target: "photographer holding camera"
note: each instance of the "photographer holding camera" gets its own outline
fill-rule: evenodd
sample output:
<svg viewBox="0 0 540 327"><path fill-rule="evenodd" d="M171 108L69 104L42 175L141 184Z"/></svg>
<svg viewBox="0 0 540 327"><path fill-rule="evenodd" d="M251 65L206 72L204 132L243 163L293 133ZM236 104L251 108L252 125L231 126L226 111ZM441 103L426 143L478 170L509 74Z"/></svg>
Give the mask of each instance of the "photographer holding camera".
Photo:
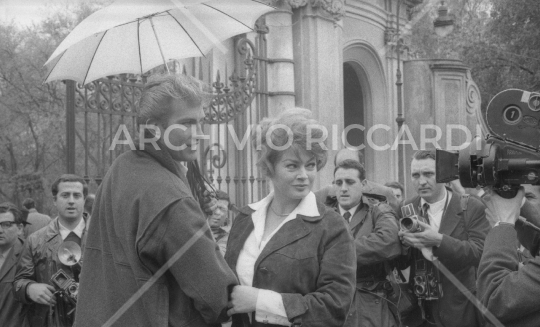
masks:
<svg viewBox="0 0 540 327"><path fill-rule="evenodd" d="M484 252L481 259L478 271L478 297L487 310L506 326L538 326L540 319L540 307L538 303L540 296L540 257L533 258L524 266L518 270L519 257L516 249L517 239L521 231L520 227L516 226L525 193L522 186L514 198L508 199L503 198L494 192L490 188L486 188L486 193L482 199L486 205L486 214L497 222L486 238ZM538 221L540 214L536 209L529 211L530 215L527 220Z"/></svg>
<svg viewBox="0 0 540 327"><path fill-rule="evenodd" d="M411 165L412 183L419 196L404 202L405 207L410 204L421 214L421 219L415 219L416 230L402 223L399 235L403 245L412 247L400 265L402 269L411 266L410 283L421 302L422 326L467 327L479 326L477 311L466 295L475 294L476 271L482 252L484 240L490 227L485 217L484 207L480 201L471 197L463 197L445 188L445 183L436 183L435 162L435 151L422 151L415 152ZM436 267L434 260L447 269L467 290L470 294L465 294L444 274ZM427 223L420 220L424 219Z"/></svg>
<svg viewBox="0 0 540 327"><path fill-rule="evenodd" d="M74 318L73 310L74 304L62 291L55 288L52 280L59 272L64 271L62 281L66 282L77 277L72 269L62 264L58 255L59 249L64 242L71 241L82 247L85 242L87 219L84 213L84 205L88 190L87 183L78 175L64 174L54 182L51 188L55 206L58 212L58 217L54 219L46 226L29 236L26 242L17 266L13 287L14 294L17 300L25 304L26 316L30 326L42 326L55 327L72 326Z"/></svg>

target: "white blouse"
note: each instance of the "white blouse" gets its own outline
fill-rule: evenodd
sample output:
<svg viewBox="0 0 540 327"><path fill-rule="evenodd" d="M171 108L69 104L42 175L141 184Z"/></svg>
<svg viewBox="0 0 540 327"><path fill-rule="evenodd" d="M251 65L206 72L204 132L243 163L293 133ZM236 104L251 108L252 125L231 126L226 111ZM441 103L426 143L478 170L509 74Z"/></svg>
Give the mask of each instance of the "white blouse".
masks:
<svg viewBox="0 0 540 327"><path fill-rule="evenodd" d="M241 285L252 286L253 281L255 264L263 249L276 233L288 222L296 218L298 214L305 216L315 217L320 215L317 207L316 198L313 192L310 192L270 235L264 240L262 239L264 231L267 210L274 197L273 192L260 201L249 205L254 211L252 214L254 229L247 239L239 254L236 267L236 271ZM286 326L291 326L291 323L288 321L281 294L273 291L260 289L258 294L256 306L255 317L255 321L271 324L276 324Z"/></svg>

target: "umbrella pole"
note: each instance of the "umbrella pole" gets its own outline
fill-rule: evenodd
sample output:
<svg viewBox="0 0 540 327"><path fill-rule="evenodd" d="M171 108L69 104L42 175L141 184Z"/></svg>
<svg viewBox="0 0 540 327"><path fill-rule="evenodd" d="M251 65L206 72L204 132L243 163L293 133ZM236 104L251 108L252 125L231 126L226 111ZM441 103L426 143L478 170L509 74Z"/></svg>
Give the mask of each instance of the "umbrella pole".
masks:
<svg viewBox="0 0 540 327"><path fill-rule="evenodd" d="M161 56L168 73L170 74L170 71L167 64L164 56L159 38L155 30L154 24L152 18L153 17L149 17L149 18L152 28L153 31L157 41Z"/></svg>

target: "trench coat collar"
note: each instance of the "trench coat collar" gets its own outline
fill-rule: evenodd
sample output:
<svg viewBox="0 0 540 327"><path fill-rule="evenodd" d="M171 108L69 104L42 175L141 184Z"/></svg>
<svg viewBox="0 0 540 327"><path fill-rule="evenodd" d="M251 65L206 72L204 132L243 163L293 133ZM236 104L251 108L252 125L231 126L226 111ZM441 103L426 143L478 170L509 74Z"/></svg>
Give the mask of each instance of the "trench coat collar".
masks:
<svg viewBox="0 0 540 327"><path fill-rule="evenodd" d="M23 248L23 245L24 241L20 238L18 238L12 248L9 256L5 261L1 269L0 270L0 280L2 280L5 276L8 271L16 264L21 253Z"/></svg>
<svg viewBox="0 0 540 327"><path fill-rule="evenodd" d="M54 242L56 243L60 243L63 241L60 234L59 230L59 226L58 217L52 220L46 228L47 228L45 236L45 242L50 243ZM85 227L81 239L81 249L84 253L84 248L85 244L89 221L88 216L85 212L82 217L85 221Z"/></svg>
<svg viewBox="0 0 540 327"><path fill-rule="evenodd" d="M316 222L321 220L326 212L329 208L323 204L316 201L316 198L313 192L310 192L306 198L310 197L309 201L306 204L313 207L306 211L298 212L296 216L297 220L299 218L304 221L309 222ZM273 196L273 192L264 199L260 201L238 209L241 215L237 219L244 219L248 218L251 220L252 213L256 211L252 208L258 208L257 206L271 195ZM315 209L318 215L310 215L315 213ZM251 221L251 228L253 228L253 225Z"/></svg>
<svg viewBox="0 0 540 327"><path fill-rule="evenodd" d="M351 217L351 221L349 223L349 228L352 232L359 224L363 223L370 209L369 205L365 203L363 197L362 198L355 212ZM330 197L330 195L327 199L326 204L327 205L333 208L335 212L337 212L341 217L341 213L339 209L339 203L336 197Z"/></svg>
<svg viewBox="0 0 540 327"><path fill-rule="evenodd" d="M447 188L445 189L452 194L446 210L441 220L441 224L438 232L441 234L450 235L454 231L458 224L461 219L452 218L456 216L463 217L463 211L460 204L461 200L460 194L456 194ZM418 195L412 202L414 207L418 210L417 212L421 213L421 199Z"/></svg>
<svg viewBox="0 0 540 327"><path fill-rule="evenodd" d="M327 211L332 210L321 203L315 201L315 203L311 203L318 212L318 216L307 216L298 213L294 219L286 223L269 241L257 259L255 266L256 270L261 261L267 257L272 253L306 236L311 233L311 224L322 220ZM239 236L238 241L226 252L232 254L230 261L236 264L240 252L247 239L254 229L252 215L255 210L249 205L238 210L241 214L235 222L239 229L235 231Z"/></svg>
<svg viewBox="0 0 540 327"><path fill-rule="evenodd" d="M317 206L316 197L314 193L310 192L307 196L302 199L298 205L293 211L292 213L296 213L296 217L302 217L303 219L311 217L316 218L321 216ZM272 201L274 197L274 192L272 192L261 200L255 203L249 204L248 207L252 209L253 212L261 210L267 210L268 206Z"/></svg>
<svg viewBox="0 0 540 327"><path fill-rule="evenodd" d="M168 170L179 177L187 183L187 180L185 176L186 172L186 168L179 163L174 160L170 154L166 149L166 147L161 140L158 140L157 143L159 150L155 148L153 144L149 142L144 143L142 147L139 151L148 155L158 162Z"/></svg>
<svg viewBox="0 0 540 327"><path fill-rule="evenodd" d="M365 203L364 203L362 199L355 213L352 217L349 225L350 229L351 230L355 230L358 225L364 222L365 219L370 209L369 205Z"/></svg>

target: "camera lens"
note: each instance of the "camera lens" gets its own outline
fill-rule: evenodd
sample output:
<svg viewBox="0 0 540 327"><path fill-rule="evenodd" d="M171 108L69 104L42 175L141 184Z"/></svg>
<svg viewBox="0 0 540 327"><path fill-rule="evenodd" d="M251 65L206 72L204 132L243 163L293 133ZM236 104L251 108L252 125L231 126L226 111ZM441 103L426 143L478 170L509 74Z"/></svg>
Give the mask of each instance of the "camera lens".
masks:
<svg viewBox="0 0 540 327"><path fill-rule="evenodd" d="M529 103L529 108L533 111L540 111L540 95L533 95L529 98L528 105Z"/></svg>
<svg viewBox="0 0 540 327"><path fill-rule="evenodd" d="M402 218L400 222L402 227L402 229L412 232L414 232L416 229L416 225L414 220L410 218Z"/></svg>
<svg viewBox="0 0 540 327"><path fill-rule="evenodd" d="M78 290L78 286L75 284L73 284L68 287L68 292L73 295L76 295Z"/></svg>

